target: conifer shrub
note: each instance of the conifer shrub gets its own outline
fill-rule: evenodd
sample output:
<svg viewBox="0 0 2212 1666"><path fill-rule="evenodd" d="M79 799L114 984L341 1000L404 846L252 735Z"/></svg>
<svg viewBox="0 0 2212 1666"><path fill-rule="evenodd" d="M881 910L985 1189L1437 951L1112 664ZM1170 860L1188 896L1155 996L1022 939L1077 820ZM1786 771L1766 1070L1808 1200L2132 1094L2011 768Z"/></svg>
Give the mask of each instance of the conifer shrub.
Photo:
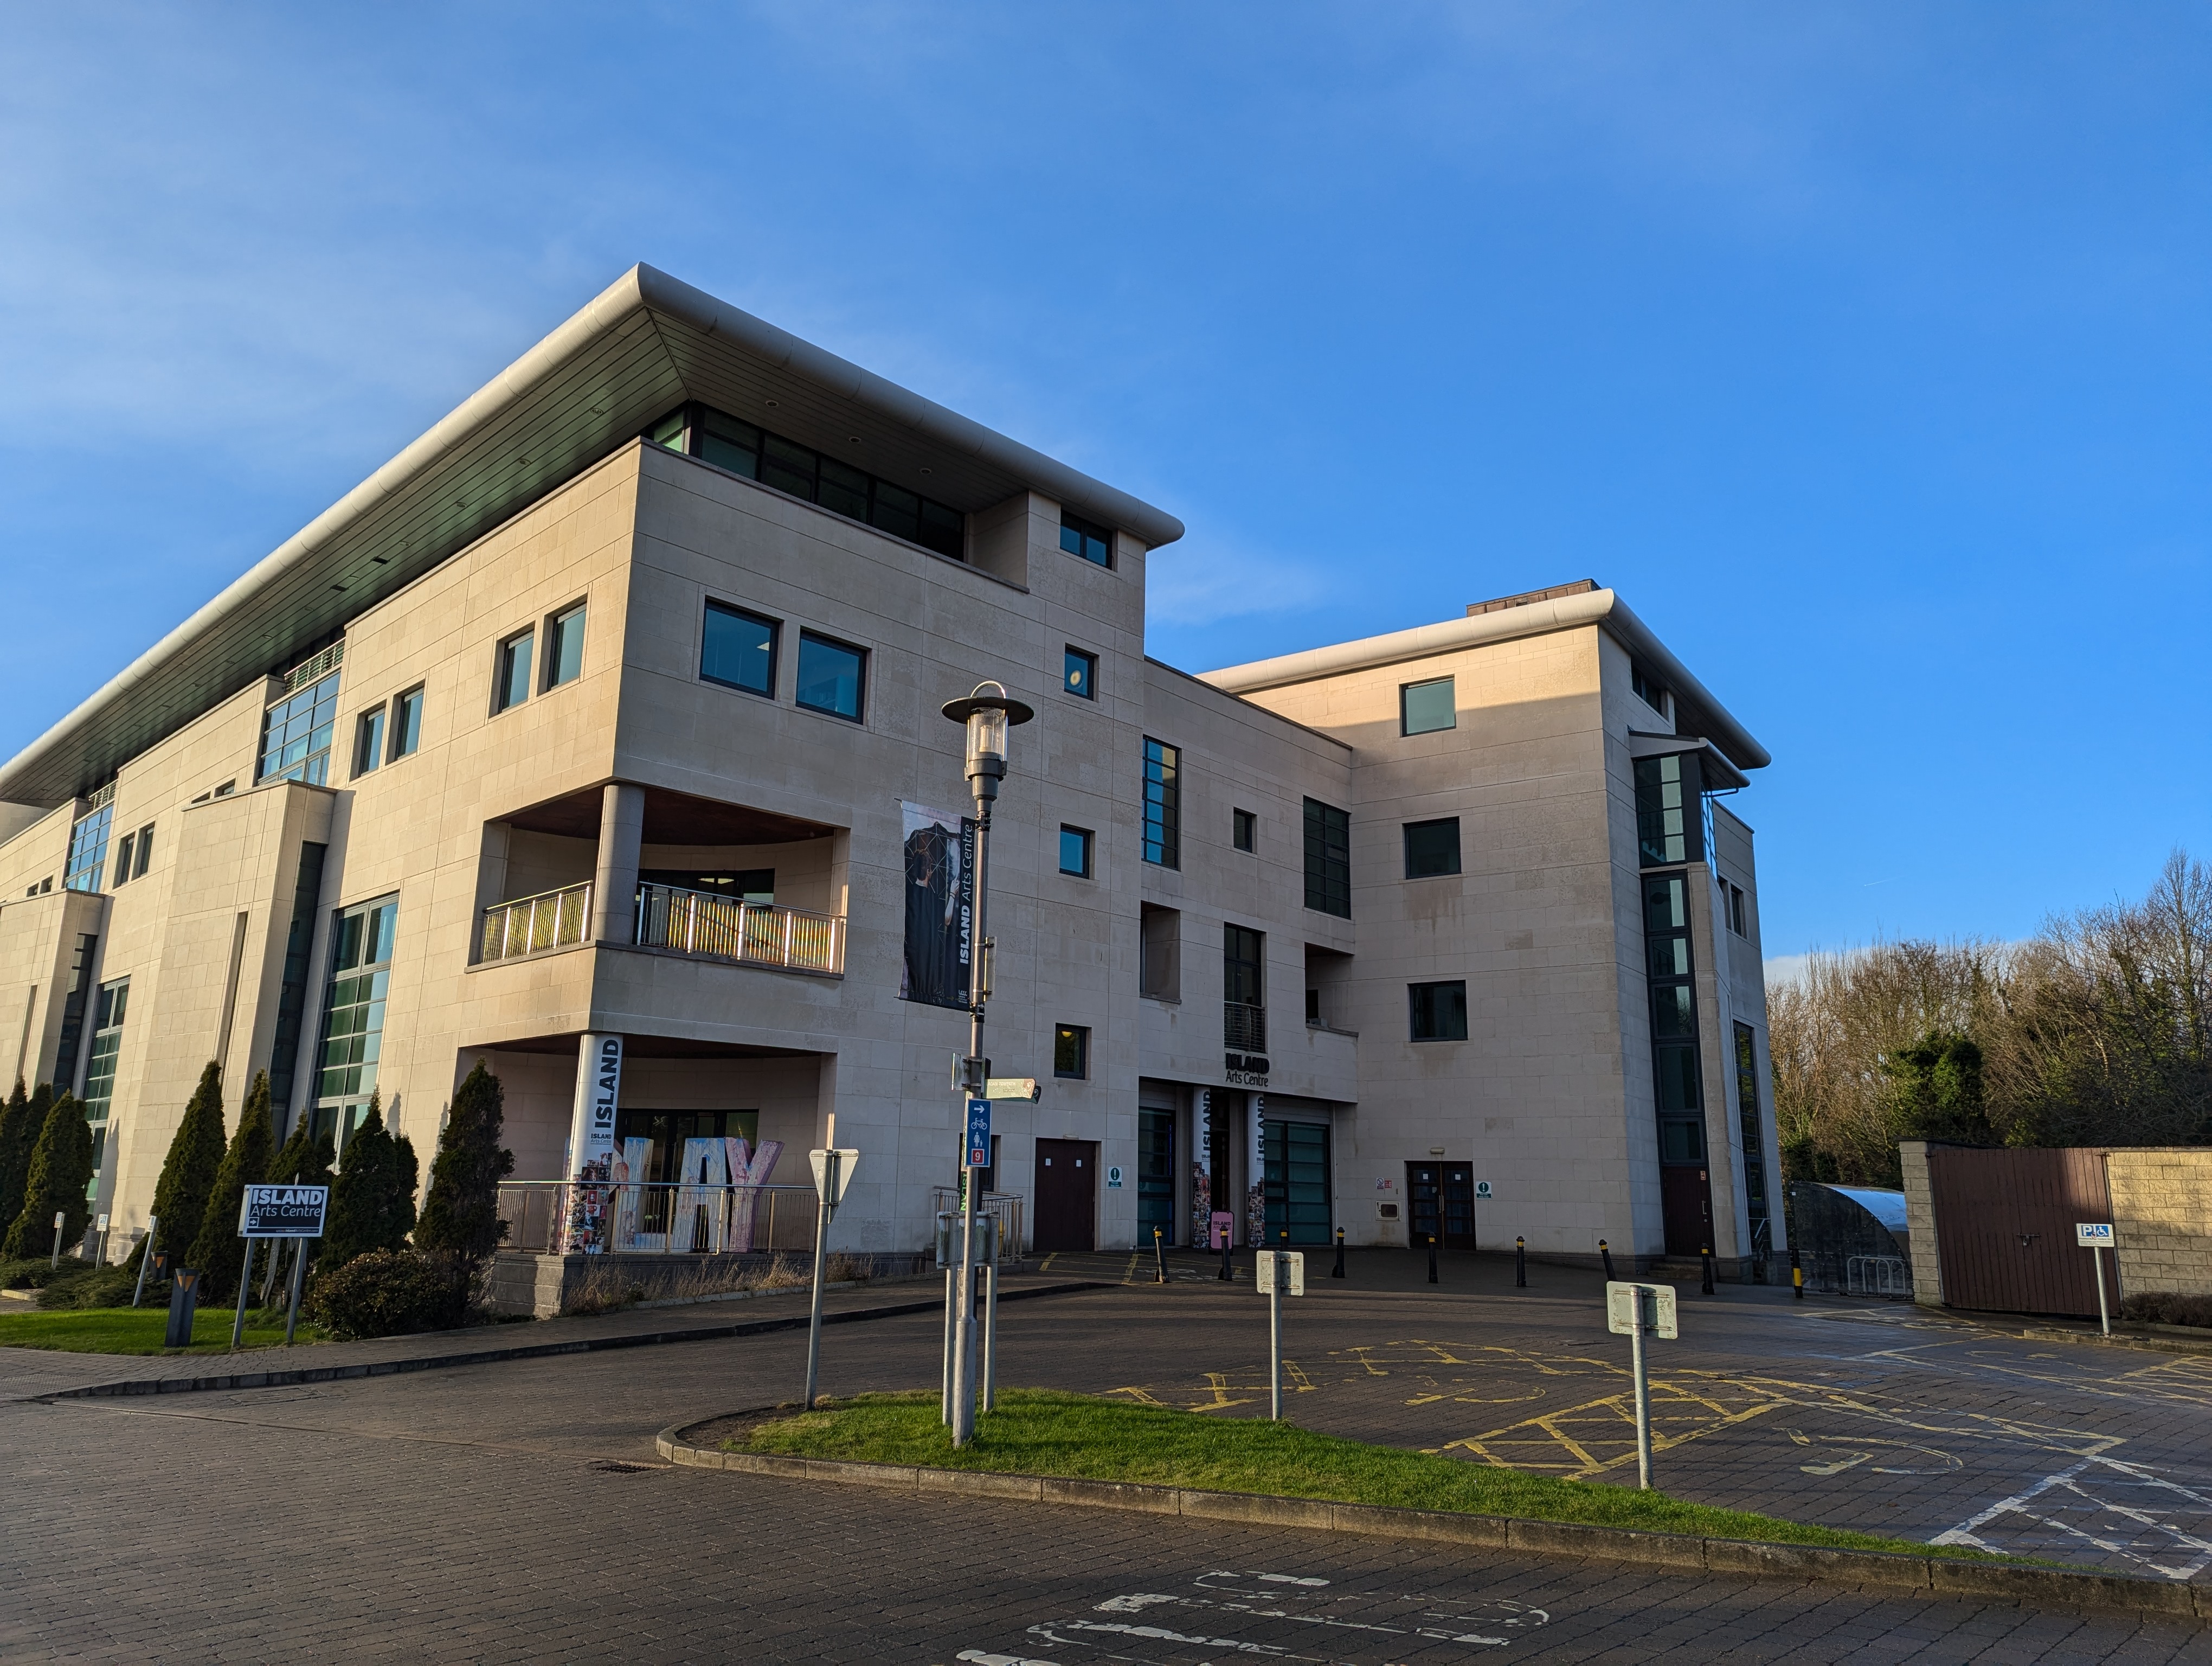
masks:
<svg viewBox="0 0 2212 1666"><path fill-rule="evenodd" d="M55 1214L62 1214L61 1243L66 1246L82 1240L89 1217L87 1195L94 1172L94 1137L80 1102L65 1091L52 1100L33 1152L21 1207L0 1247L0 1255L26 1258L52 1252Z"/></svg>
<svg viewBox="0 0 2212 1666"><path fill-rule="evenodd" d="M455 1278L451 1268L411 1250L375 1250L319 1271L311 1283L304 1309L312 1321L338 1340L359 1340L453 1328L463 1322L468 1308L468 1288Z"/></svg>
<svg viewBox="0 0 2212 1666"><path fill-rule="evenodd" d="M498 1186L514 1170L514 1156L500 1143L503 1129L503 1091L499 1080L479 1061L456 1092L440 1136L427 1195L412 1237L416 1250L448 1269L462 1289L472 1295L487 1273L491 1259L507 1234L507 1224L498 1216Z"/></svg>
<svg viewBox="0 0 2212 1666"><path fill-rule="evenodd" d="M258 1073L247 1095L238 1128L231 1139L206 1200L205 1209L198 1232L184 1253L183 1265L200 1270L202 1304L228 1299L234 1294L245 1262L246 1241L238 1235L238 1225L245 1186L264 1183L274 1151L267 1073Z"/></svg>
<svg viewBox="0 0 2212 1666"><path fill-rule="evenodd" d="M173 1256L187 1253L198 1237L226 1153L220 1066L208 1062L171 1141L158 1181L150 1212L156 1219L155 1247L171 1250ZM124 1264L135 1272L150 1243L143 1237Z"/></svg>
<svg viewBox="0 0 2212 1666"><path fill-rule="evenodd" d="M41 1085L35 1096L27 1096L23 1081L19 1077L4 1106L0 1108L0 1227L11 1223L21 1209L31 1158L51 1100L51 1086Z"/></svg>
<svg viewBox="0 0 2212 1666"><path fill-rule="evenodd" d="M404 1246L416 1225L415 1192L416 1168L411 1145L388 1132L382 1119L380 1097L373 1096L365 1122L350 1135L331 1196L321 1254L326 1264L336 1267L374 1250L397 1250Z"/></svg>

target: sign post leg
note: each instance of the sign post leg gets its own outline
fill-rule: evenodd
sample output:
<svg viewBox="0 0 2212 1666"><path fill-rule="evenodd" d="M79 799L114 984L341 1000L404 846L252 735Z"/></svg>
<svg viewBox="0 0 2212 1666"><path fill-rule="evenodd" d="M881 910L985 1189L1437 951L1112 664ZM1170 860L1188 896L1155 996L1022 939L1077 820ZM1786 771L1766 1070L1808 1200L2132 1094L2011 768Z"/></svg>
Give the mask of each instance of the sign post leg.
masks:
<svg viewBox="0 0 2212 1666"><path fill-rule="evenodd" d="M1282 1287L1288 1273L1279 1256L1270 1294L1270 1391L1271 1420L1280 1421L1282 1408L1281 1373L1281 1339Z"/></svg>
<svg viewBox="0 0 2212 1666"><path fill-rule="evenodd" d="M2094 1247L2092 1250L2096 1275L2101 1335L2108 1338L2111 1333L2103 1269L2103 1256L2101 1249Z"/></svg>
<svg viewBox="0 0 2212 1666"><path fill-rule="evenodd" d="M1636 1322L1631 1332L1634 1402L1639 1487L1648 1491L1651 1485L1651 1457L1647 1371L1644 1330L1644 1292L1639 1288L1636 1293Z"/></svg>
<svg viewBox="0 0 2212 1666"><path fill-rule="evenodd" d="M806 1371L803 1406L811 1410L817 1398L826 1252L826 1234L830 1207L826 1197L818 1198ZM831 1157L833 1170L830 1191L836 1191L834 1171L836 1158Z"/></svg>
<svg viewBox="0 0 2212 1666"><path fill-rule="evenodd" d="M995 1409L995 1345L999 1270L998 1256L994 1253L984 1266L985 1288L985 1322L983 1329L983 1359L981 1376L981 1410L987 1413ZM993 1230L988 1234L996 1244L996 1222L994 1219Z"/></svg>
<svg viewBox="0 0 2212 1666"><path fill-rule="evenodd" d="M949 1427L952 1421L952 1365L956 1329L954 1316L955 1276L948 1262L945 1276L942 1357L941 1423Z"/></svg>
<svg viewBox="0 0 2212 1666"><path fill-rule="evenodd" d="M141 1263L131 1305L135 1309L141 1305L148 1267L153 1257L159 1217L149 1215L147 1233L141 1250Z"/></svg>
<svg viewBox="0 0 2212 1666"><path fill-rule="evenodd" d="M286 1332L286 1347L292 1346L294 1342L304 1280L304 1266L307 1239L298 1241L295 1250L295 1265L292 1273L289 1304Z"/></svg>
<svg viewBox="0 0 2212 1666"><path fill-rule="evenodd" d="M254 1251L258 1239L249 1236L246 1240L245 1261L240 1274L238 1299L230 1347L234 1352L241 1347L247 1296L252 1274Z"/></svg>

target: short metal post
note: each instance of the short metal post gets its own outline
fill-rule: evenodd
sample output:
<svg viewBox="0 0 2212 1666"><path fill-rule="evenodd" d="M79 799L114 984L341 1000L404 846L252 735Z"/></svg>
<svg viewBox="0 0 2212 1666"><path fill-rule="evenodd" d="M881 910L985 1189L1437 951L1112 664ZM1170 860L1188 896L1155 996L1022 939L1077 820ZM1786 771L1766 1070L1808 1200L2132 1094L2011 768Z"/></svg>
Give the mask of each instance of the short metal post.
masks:
<svg viewBox="0 0 2212 1666"><path fill-rule="evenodd" d="M288 1347L294 1344L304 1280L304 1267L307 1240L298 1241L291 1280L289 1308L286 1330L285 1344Z"/></svg>
<svg viewBox="0 0 2212 1666"><path fill-rule="evenodd" d="M1525 1247L1525 1236L1516 1236L1516 1287L1525 1288L1527 1285Z"/></svg>
<svg viewBox="0 0 2212 1666"><path fill-rule="evenodd" d="M1277 1256L1269 1297L1270 1312L1270 1420L1280 1421L1282 1404L1281 1379L1281 1337L1282 1287L1289 1274L1283 1256Z"/></svg>
<svg viewBox="0 0 2212 1666"><path fill-rule="evenodd" d="M141 1305L148 1267L153 1257L159 1217L149 1216L147 1234L141 1250L141 1266L135 1287L132 1305L134 1309Z"/></svg>
<svg viewBox="0 0 2212 1666"><path fill-rule="evenodd" d="M1233 1281L1233 1232L1224 1232L1222 1246L1222 1259L1218 1279L1224 1281Z"/></svg>
<svg viewBox="0 0 2212 1666"><path fill-rule="evenodd" d="M1428 1257L1427 1282L1431 1284L1439 1284L1439 1274L1437 1252L1437 1238L1436 1234L1431 1233L1428 1239Z"/></svg>
<svg viewBox="0 0 2212 1666"><path fill-rule="evenodd" d="M1639 1488L1649 1490L1651 1485L1651 1456L1648 1383L1644 1331L1645 1292L1640 1286L1636 1288L1634 1302L1636 1323L1632 1330L1632 1355Z"/></svg>
<svg viewBox="0 0 2212 1666"><path fill-rule="evenodd" d="M826 1201L818 1197L804 1407L811 1410L817 1395L819 1353L823 1310L826 1250L826 1232L830 1211ZM834 1197L837 1190L836 1157L833 1154L829 1159L829 1194Z"/></svg>
<svg viewBox="0 0 2212 1666"><path fill-rule="evenodd" d="M1794 1300L1802 1300L1804 1293L1804 1277L1799 1251L1794 1243L1790 1250L1790 1257Z"/></svg>
<svg viewBox="0 0 2212 1666"><path fill-rule="evenodd" d="M948 1426L952 1423L952 1361L956 1327L954 1321L955 1275L949 1264L946 1270L944 1310L945 1318L942 1355L941 1423Z"/></svg>
<svg viewBox="0 0 2212 1666"><path fill-rule="evenodd" d="M2099 1301L2100 1328L2101 1334L2109 1339L2111 1332L2103 1271L2103 1259L2101 1249L2093 1246L2093 1260L2094 1263Z"/></svg>
<svg viewBox="0 0 2212 1666"><path fill-rule="evenodd" d="M1601 1238L1597 1243L1603 1265L1607 1282L1616 1282L1616 1275L1607 1240Z"/></svg>
<svg viewBox="0 0 2212 1666"><path fill-rule="evenodd" d="M58 1268L65 1213L62 1211L56 1211L53 1221L54 1233L50 1263L50 1270Z"/></svg>
<svg viewBox="0 0 2212 1666"><path fill-rule="evenodd" d="M1167 1282L1164 1262L1164 1234L1162 1229L1155 1226L1153 1233L1156 1262L1156 1284L1164 1285Z"/></svg>
<svg viewBox="0 0 2212 1666"><path fill-rule="evenodd" d="M241 1347L248 1289L250 1282L256 1238L250 1236L246 1238L245 1262L241 1271L233 1335L229 1345L234 1352Z"/></svg>
<svg viewBox="0 0 2212 1666"><path fill-rule="evenodd" d="M1343 1228L1339 1227L1334 1230L1335 1250L1335 1258L1331 1277L1340 1279L1346 1277L1345 1258L1345 1233Z"/></svg>
<svg viewBox="0 0 2212 1666"><path fill-rule="evenodd" d="M995 1341L999 1273L996 1222L994 1217L992 1237L994 1252L986 1267L985 1321L983 1330L983 1359L981 1373L981 1410L988 1413L995 1409Z"/></svg>
<svg viewBox="0 0 2212 1666"><path fill-rule="evenodd" d="M1702 1293L1709 1296L1715 1293L1713 1251L1710 1243L1703 1243L1700 1249L1702 1282Z"/></svg>

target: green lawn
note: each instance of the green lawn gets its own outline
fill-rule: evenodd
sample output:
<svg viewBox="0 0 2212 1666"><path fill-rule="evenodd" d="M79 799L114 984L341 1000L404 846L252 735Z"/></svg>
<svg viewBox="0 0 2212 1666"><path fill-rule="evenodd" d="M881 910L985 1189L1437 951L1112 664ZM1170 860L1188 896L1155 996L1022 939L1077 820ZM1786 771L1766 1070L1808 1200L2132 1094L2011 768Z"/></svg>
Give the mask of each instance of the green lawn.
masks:
<svg viewBox="0 0 2212 1666"><path fill-rule="evenodd" d="M1287 1423L1223 1419L1105 1398L1035 1390L1001 1392L997 1411L979 1419L975 1442L957 1452L940 1422L935 1393L869 1396L764 1423L744 1443L724 1441L725 1449L828 1458L1125 1481L1823 1547L1984 1558L1984 1553L1838 1530L1686 1502L1655 1491L1566 1480L1318 1434Z"/></svg>
<svg viewBox="0 0 2212 1666"><path fill-rule="evenodd" d="M161 1307L47 1310L0 1314L0 1345L94 1353L150 1355L171 1352L215 1353L228 1351L235 1310L204 1309L196 1313L192 1347L188 1350L167 1350L163 1345L167 1317L166 1304ZM247 1348L282 1345L285 1333L281 1319L272 1325L263 1322L259 1311L249 1308L243 1342ZM303 1343L321 1341L320 1335L302 1321L295 1338Z"/></svg>

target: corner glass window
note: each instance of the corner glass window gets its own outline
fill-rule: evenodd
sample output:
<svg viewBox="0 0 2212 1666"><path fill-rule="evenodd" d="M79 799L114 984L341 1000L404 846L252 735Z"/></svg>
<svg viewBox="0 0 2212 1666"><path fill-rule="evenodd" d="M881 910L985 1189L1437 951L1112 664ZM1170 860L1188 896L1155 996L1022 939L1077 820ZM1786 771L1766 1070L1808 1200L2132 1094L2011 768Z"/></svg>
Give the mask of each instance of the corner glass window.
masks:
<svg viewBox="0 0 2212 1666"><path fill-rule="evenodd" d="M1637 759L1633 764L1641 863L1647 866L1703 860L1698 759L1693 753Z"/></svg>
<svg viewBox="0 0 2212 1666"><path fill-rule="evenodd" d="M398 696L393 702L390 758L393 760L412 755L420 746L424 690L419 687Z"/></svg>
<svg viewBox="0 0 2212 1666"><path fill-rule="evenodd" d="M546 678L548 690L569 683L580 675L586 616L586 606L580 605L554 617L549 625Z"/></svg>
<svg viewBox="0 0 2212 1666"><path fill-rule="evenodd" d="M386 714L384 708L380 708L358 717L352 773L356 778L375 770L382 762Z"/></svg>
<svg viewBox="0 0 2212 1666"><path fill-rule="evenodd" d="M112 783L94 795L93 808L72 823L65 865L64 889L88 892L99 891L107 854L112 816Z"/></svg>
<svg viewBox="0 0 2212 1666"><path fill-rule="evenodd" d="M864 650L802 629L799 652L796 703L800 707L858 722L862 719L866 654Z"/></svg>
<svg viewBox="0 0 2212 1666"><path fill-rule="evenodd" d="M1058 1079L1083 1079L1087 1078L1090 1031L1087 1027L1062 1025L1054 1026L1054 1075Z"/></svg>
<svg viewBox="0 0 2212 1666"><path fill-rule="evenodd" d="M1114 534L1111 529L1064 511L1060 536L1061 548L1066 552L1076 555L1103 567L1111 567Z"/></svg>
<svg viewBox="0 0 2212 1666"><path fill-rule="evenodd" d="M529 697L535 632L526 630L503 641L499 647L494 704L494 712L503 712L524 702Z"/></svg>
<svg viewBox="0 0 2212 1666"><path fill-rule="evenodd" d="M1060 830L1059 870L1062 874L1087 879L1092 877L1092 856L1094 835L1091 830L1063 824Z"/></svg>
<svg viewBox="0 0 2212 1666"><path fill-rule="evenodd" d="M1409 984L1410 1037L1413 1042L1466 1040L1468 1037L1466 986L1463 980Z"/></svg>
<svg viewBox="0 0 2212 1666"><path fill-rule="evenodd" d="M1095 698L1098 657L1069 645L1065 648L1063 687L1069 694L1085 698Z"/></svg>
<svg viewBox="0 0 2212 1666"><path fill-rule="evenodd" d="M1407 736L1455 729L1456 722L1455 678L1449 677L1401 686L1401 733Z"/></svg>
<svg viewBox="0 0 2212 1666"><path fill-rule="evenodd" d="M1147 738L1145 742L1144 860L1170 868L1179 867L1179 833L1180 814L1179 748Z"/></svg>
<svg viewBox="0 0 2212 1666"><path fill-rule="evenodd" d="M780 627L776 621L709 599L707 604L700 674L703 680L764 696L774 695Z"/></svg>
<svg viewBox="0 0 2212 1666"><path fill-rule="evenodd" d="M293 779L316 785L326 785L341 674L335 672L269 708L265 715L256 780Z"/></svg>
<svg viewBox="0 0 2212 1666"><path fill-rule="evenodd" d="M1458 874L1461 871L1459 818L1452 818L1407 824L1404 826L1405 871L1407 879Z"/></svg>
<svg viewBox="0 0 2212 1666"><path fill-rule="evenodd" d="M340 1118L339 1110L363 1109L376 1087L393 948L398 897L394 895L339 911L333 921L331 969L316 1086L317 1128L333 1129L342 1140L360 1117Z"/></svg>

